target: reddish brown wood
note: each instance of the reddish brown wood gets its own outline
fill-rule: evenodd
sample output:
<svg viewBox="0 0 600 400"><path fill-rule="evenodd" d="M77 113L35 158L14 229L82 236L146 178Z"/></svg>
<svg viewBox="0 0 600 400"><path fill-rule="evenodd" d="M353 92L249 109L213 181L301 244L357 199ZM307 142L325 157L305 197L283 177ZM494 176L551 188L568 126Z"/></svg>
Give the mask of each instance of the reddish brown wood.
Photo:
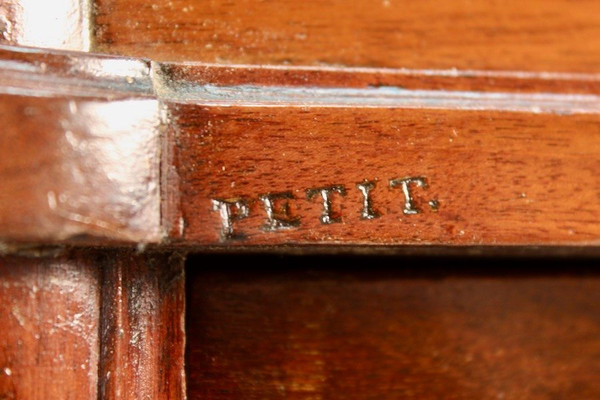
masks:
<svg viewBox="0 0 600 400"><path fill-rule="evenodd" d="M593 246L597 243L597 165L599 101L596 76L560 74L553 80L542 74L478 74L467 87L468 74L457 73L455 77L397 70L363 70L341 87L352 74L345 70L291 68L292 79L284 85L286 70L275 68L226 68L204 65L163 64L90 55L5 49L0 51L5 68L0 69L0 98L6 130L0 141L2 189L0 196L0 238L10 243L45 242L93 243L138 242L163 243L173 241L182 246L319 245L466 245L471 246L530 245ZM314 190L335 185L329 214L324 221L323 193ZM366 210L360 184L369 186L370 210ZM413 201L408 206L401 180L407 178ZM518 93L499 90L512 82L519 85ZM494 77L505 79L499 87L492 84ZM244 216L243 202L248 203L248 217ZM447 85L453 90L441 90L438 85Z"/></svg>
<svg viewBox="0 0 600 400"><path fill-rule="evenodd" d="M5 68L0 71L0 103L3 131L0 140L0 241L25 243L74 242L93 244L99 239L105 242L156 242L160 240L159 160L158 101L149 97L148 64L139 61L82 55L55 54L13 49L0 51ZM111 71L106 78L97 77L104 71Z"/></svg>
<svg viewBox="0 0 600 400"><path fill-rule="evenodd" d="M523 1L454 0L445 2L384 0L378 1L356 0L351 3L345 0L323 1L232 1L210 0L199 2L191 0L151 1L141 0L97 0L94 14L95 50L172 61L186 61L197 60L222 63L366 66L375 67L399 67L433 69L471 69L597 72L600 59L600 24L596 17L600 12L600 5L594 1L543 0Z"/></svg>
<svg viewBox="0 0 600 400"><path fill-rule="evenodd" d="M170 110L165 164L169 169L163 175L168 195L163 198L164 227L181 243L197 245L216 244L224 246L341 244L346 245L466 245L470 246L535 245L592 246L598 238L595 221L597 197L592 189L595 183L598 119L597 75L569 74L435 72L380 69L289 68L163 63L153 63L156 92ZM391 180L408 177L422 177L429 187L426 191L414 188L415 207L423 212L418 215L405 215L405 198L400 187L390 188ZM333 194L333 212L340 220L326 225L319 220L324 210L318 195L307 198L307 189L343 185L347 195ZM374 208L372 221L361 218L363 195L356 186L366 180L377 185L369 192ZM268 206L260 196L284 194L292 198L273 200L274 220L292 220L296 226L269 227ZM214 201L229 202L232 232L225 234L223 208ZM233 203L240 200L248 203L248 217ZM438 207L429 207L430 200L438 203ZM283 211L287 201L289 214Z"/></svg>
<svg viewBox="0 0 600 400"><path fill-rule="evenodd" d="M0 263L0 313L3 323L0 333L0 398L5 399L55 399L136 399L140 398L185 399L184 342L184 282L183 259L180 255L157 254L138 254L132 251L88 252L81 251L69 256L32 258L15 256L1 258Z"/></svg>
<svg viewBox="0 0 600 400"><path fill-rule="evenodd" d="M596 217L600 211L596 188L600 185L596 172L600 167L596 155L600 147L600 120L597 114L556 115L543 113L386 108L348 107L269 107L243 106L227 107L171 104L171 116L176 123L172 127L179 175L178 186L182 242L230 246L290 244L338 244L533 245L596 245L600 232ZM324 209L320 195L308 198L307 189L343 185L347 195L332 194L332 216L339 218L337 222L325 224L320 220ZM422 210L418 215L406 215L405 196L399 187L390 187L391 179L422 176L429 188L412 185L415 208ZM237 206L230 206L233 234L225 238L223 217L213 201L247 201L250 213L246 218ZM259 196L288 192L291 198L274 200L275 220L297 221L297 226L270 228L265 203ZM376 183L370 194L374 211L381 216L370 220L362 218L363 196L356 185L366 180ZM437 211L427 203L437 200ZM283 211L286 203L290 206L288 215Z"/></svg>
<svg viewBox="0 0 600 400"><path fill-rule="evenodd" d="M0 50L0 104L4 129L0 142L0 230L1 252L18 251L24 247L60 242L82 245L137 243L141 252L146 242L159 242L162 237L160 222L160 179L159 104L152 94L149 62L92 55L5 47ZM78 259L36 260L11 257L0 268L4 292L0 291L0 310L7 321L0 330L0 398L89 399L185 399L184 342L184 280L182 258L175 255L146 255L113 248L102 251L82 253ZM79 304L89 295L89 311Z"/></svg>
<svg viewBox="0 0 600 400"><path fill-rule="evenodd" d="M580 73L504 71L426 70L399 68L363 68L316 66L233 65L226 65L183 62L161 62L154 65L161 75L177 81L206 85L236 86L241 85L264 86L294 86L298 87L357 88L397 87L404 89L448 90L457 91L509 92L540 93L569 93L596 94L600 93L600 74Z"/></svg>
<svg viewBox="0 0 600 400"><path fill-rule="evenodd" d="M98 360L100 345L99 333L100 295L100 270L93 256L85 252L79 252L69 256L54 257L50 255L40 257L8 256L0 258L0 320L2 325L0 329L0 399L96 399L98 379Z"/></svg>
<svg viewBox="0 0 600 400"><path fill-rule="evenodd" d="M83 50L90 49L177 62L168 64L83 55L0 50L0 104L5 132L0 139L0 232L1 251L54 242L91 245L142 242L224 250L246 246L466 245L476 250L506 244L597 247L598 125L598 67L599 5L591 1L453 1L444 3L383 1L271 2L95 0L93 23L88 20L90 1L64 0L49 2L8 0L0 3L0 30L2 42ZM442 281L385 274L344 276L337 270L333 275L261 275L242 278L220 273L201 273L191 282L189 360L191 398L370 398L597 398L600 391L596 380L598 277L456 277ZM62 288L48 290L48 309L29 310L40 336L60 327L59 337L31 342L22 353L18 342L32 332L8 317L0 357L0 397L85 398L185 398L183 363L183 271L180 258L112 249L75 259L83 267L67 274L35 270L34 279L92 289L90 318ZM24 261L15 257L9 259L2 303L5 316L32 301L17 271L51 261ZM215 200L229 203L248 198L250 217L242 219L242 205L233 208L233 230L225 236ZM332 213L323 218L317 188L343 184L348 193L342 201L334 196ZM429 188L415 191L414 205L405 206L401 186L389 187L393 178L412 177ZM361 196L356 185L367 179L373 182L371 220L360 219ZM191 60L221 63L308 65L313 67L273 68L182 64ZM88 318L85 332L62 320ZM274 218L266 220L265 199L271 199ZM98 278L102 276L102 299L98 300ZM89 273L89 280L72 278Z"/></svg>
<svg viewBox="0 0 600 400"><path fill-rule="evenodd" d="M598 354L599 348L600 279L596 273L577 271L577 264L567 261L557 270L556 261L546 260L533 270L531 261L504 260L500 263L484 261L356 258L333 257L327 258L234 257L208 258L204 256L192 260L188 274L190 281L188 296L188 353L189 399L293 399L316 398L339 399L594 399L600 395ZM589 263L588 268L595 271L596 263Z"/></svg>
<svg viewBox="0 0 600 400"><path fill-rule="evenodd" d="M104 266L102 296L100 370L99 394L101 399L163 399L182 400L186 398L185 391L184 352L185 339L184 316L184 279L183 258L177 254L147 254L141 255L127 251L105 254L103 262Z"/></svg>

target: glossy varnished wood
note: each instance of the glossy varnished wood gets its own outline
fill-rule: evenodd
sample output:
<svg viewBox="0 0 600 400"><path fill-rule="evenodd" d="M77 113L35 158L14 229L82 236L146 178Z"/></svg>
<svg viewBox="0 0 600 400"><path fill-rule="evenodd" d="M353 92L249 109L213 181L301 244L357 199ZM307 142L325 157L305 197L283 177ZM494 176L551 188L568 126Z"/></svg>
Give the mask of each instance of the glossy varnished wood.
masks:
<svg viewBox="0 0 600 400"><path fill-rule="evenodd" d="M0 331L0 398L8 400L17 399L63 399L68 400L95 399L97 395L98 369L100 342L99 329L101 273L95 258L86 251L74 254L56 257L52 255L8 256L0 258L0 320L2 325Z"/></svg>
<svg viewBox="0 0 600 400"><path fill-rule="evenodd" d="M489 260L319 257L303 258L248 256L209 258L204 256L190 259L188 274L188 357L189 399L289 399L312 398L343 399L595 399L600 393L598 354L600 349L599 328L600 281L595 271L597 262L586 262L587 272L575 261ZM251 262L261 267L247 269Z"/></svg>
<svg viewBox="0 0 600 400"><path fill-rule="evenodd" d="M107 242L155 242L160 240L159 165L158 100L149 97L148 65L140 61L63 53L48 54L25 49L5 48L0 51L2 68L0 74L0 104L3 129L0 139L0 240L21 243L92 242L100 238ZM114 71L105 78L98 78L98 73L107 70Z"/></svg>
<svg viewBox="0 0 600 400"><path fill-rule="evenodd" d="M0 261L0 314L4 328L0 331L0 399L185 399L184 342L184 273L183 259L180 255L142 254L132 250L109 252L82 250L72 253L60 253L44 255L32 250L30 256L5 256Z"/></svg>
<svg viewBox="0 0 600 400"><path fill-rule="evenodd" d="M6 129L0 141L0 173L5 181L0 196L0 238L10 243L45 242L88 243L92 241L170 243L189 248L270 245L332 245L595 246L598 236L597 153L600 149L598 80L594 74L555 74L553 80L542 74L480 74L361 69L354 75L342 69L225 68L206 64L173 64L91 55L4 48L0 84ZM323 205L323 189L331 190L328 212ZM368 206L360 185L369 185Z"/></svg>
<svg viewBox="0 0 600 400"><path fill-rule="evenodd" d="M600 120L597 114L560 115L519 112L347 107L203 107L185 104L171 106L176 146L174 160L179 172L178 181L181 235L183 243L220 244L225 246L279 244L362 244L509 245L513 244L546 245L596 244L600 233L596 219L598 213L597 174L600 167L596 155L600 147ZM403 190L390 185L391 180L404 177L423 177L428 187L412 186L416 215L407 214ZM230 206L232 234L224 238L224 218L214 203L215 199L243 200L249 205L247 218L235 205ZM346 194L331 193L331 224L321 221L324 210L321 197L308 197L309 189L342 185ZM261 196L287 192L290 198L274 200L275 220L295 221L295 225L269 229L270 220ZM375 186L370 193L375 219L364 219L364 197L356 185L367 180Z"/></svg>
<svg viewBox="0 0 600 400"><path fill-rule="evenodd" d="M100 369L99 374L99 398L108 400L127 399L162 399L181 400L185 399L184 345L185 341L184 312L184 268L183 259L180 255L154 254L139 254L129 251L122 251L115 254L108 254L103 257L103 282L102 293Z"/></svg>
<svg viewBox="0 0 600 400"><path fill-rule="evenodd" d="M0 2L0 41L4 43L110 53L149 58L153 61L31 49L0 48L0 104L4 133L0 139L0 251L38 257L10 256L0 261L0 398L186 399L186 371L190 398L324 398L589 399L598 398L598 274L564 269L525 275L482 261L468 272L453 273L452 261L444 260L442 274L426 269L424 260L345 258L282 260L200 256L189 263L188 318L184 327L183 261L172 249L230 251L235 248L328 251L360 245L364 249L468 252L539 250L597 252L599 82L599 5L591 1L394 1L249 1L8 0ZM55 244L106 246L72 254L30 248ZM332 195L332 212L324 216L318 188L334 186L339 193ZM408 206L401 186L392 179L413 177L414 204ZM232 231L223 231L224 204L240 203L247 200L249 217L241 205L230 207ZM357 184L373 185L367 211ZM188 342L187 364L182 361L186 327ZM408 263L419 268L418 275L401 270ZM347 265L358 262L361 268L350 272Z"/></svg>
<svg viewBox="0 0 600 400"><path fill-rule="evenodd" d="M329 65L439 69L471 69L598 72L600 24L596 16L600 13L600 6L596 1L538 0L525 2L517 0L503 1L469 0L435 1L364 0L306 1L264 1L176 0L168 1L122 0L97 0L94 15L94 48L100 51L175 61L197 60L222 63Z"/></svg>
<svg viewBox="0 0 600 400"><path fill-rule="evenodd" d="M401 68L368 68L325 66L291 66L236 64L221 64L198 62L160 62L153 64L160 76L164 76L176 82L235 87L240 86L259 86L342 88L368 88L393 87L405 89L516 93L577 93L581 94L600 93L600 75L595 73L551 72L540 73L528 71L514 71L432 70Z"/></svg>

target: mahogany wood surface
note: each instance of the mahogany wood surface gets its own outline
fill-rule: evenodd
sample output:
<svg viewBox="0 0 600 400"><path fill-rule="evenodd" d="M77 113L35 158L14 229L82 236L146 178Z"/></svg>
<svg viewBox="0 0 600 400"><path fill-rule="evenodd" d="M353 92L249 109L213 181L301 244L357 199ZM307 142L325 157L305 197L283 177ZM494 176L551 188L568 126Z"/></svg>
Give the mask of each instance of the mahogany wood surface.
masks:
<svg viewBox="0 0 600 400"><path fill-rule="evenodd" d="M333 244L536 245L595 245L600 234L596 217L600 211L597 172L600 168L596 154L600 148L600 121L597 114L558 115L517 112L345 107L205 107L186 105L171 105L176 149L175 164L178 168L179 207L182 211L181 229L183 243L235 245L276 244ZM393 180L413 177L421 178L428 187L419 187L418 182L410 184L414 206L409 214L402 188L393 186ZM311 189L341 187L344 192L330 191L331 221L323 222L324 209L321 193L311 196ZM366 181L372 186L370 219L365 217L364 195L357 186ZM262 196L273 196L273 216L269 217L268 206ZM240 211L239 202L247 202L249 211L247 217ZM231 215L228 224L223 216L225 206ZM225 232L229 223L232 232Z"/></svg>
<svg viewBox="0 0 600 400"><path fill-rule="evenodd" d="M164 76L176 82L190 82L201 85L238 86L246 85L255 86L284 86L334 88L366 88L395 87L401 89L409 89L517 93L563 93L596 94L600 93L600 75L592 73L553 72L470 70L426 70L403 68L389 68L321 66L261 65L235 64L220 64L200 62L158 62L153 65L159 72L159 76Z"/></svg>
<svg viewBox="0 0 600 400"><path fill-rule="evenodd" d="M143 243L172 244L189 248L292 245L564 246L593 246L597 244L598 182L599 121L600 101L594 75L557 74L552 80L540 74L497 74L502 84L492 85L495 75L431 74L416 71L363 69L343 86L350 72L342 70L289 69L294 78L285 83L286 70L271 67L255 68L150 62L88 54L4 48L0 81L6 129L0 141L2 189L0 196L0 236L8 243ZM522 86L518 91L503 90L512 81ZM453 90L439 88L447 83Z"/></svg>
<svg viewBox="0 0 600 400"><path fill-rule="evenodd" d="M187 291L182 257L175 251L344 251L352 249L455 249L460 254L498 249L597 250L598 172L600 92L598 3L590 0L477 1L284 1L0 0L0 43L42 48L0 47L0 253L11 254L0 259L0 398L65 399L306 398L591 399L598 398L598 276L594 259L583 268L567 258L559 269L532 272L530 264L507 259L494 266L486 258L473 261L462 271L463 260L392 258L279 258L201 254L187 263ZM92 54L88 51L137 57L133 59ZM425 264L432 261L442 266L438 272Z"/></svg>
<svg viewBox="0 0 600 400"><path fill-rule="evenodd" d="M224 63L367 66L372 67L398 67L432 69L473 69L589 72L598 72L600 48L600 23L596 16L600 11L600 5L592 0L575 1L559 0L502 1L498 0L407 1L391 0L370 1L364 0L246 1L193 0L149 1L141 0L96 0L93 14L94 36L93 48L100 51L172 61L202 61Z"/></svg>
<svg viewBox="0 0 600 400"><path fill-rule="evenodd" d="M184 258L177 254L141 255L128 251L122 251L103 255L103 285L102 289L100 369L99 374L99 398L109 400L116 399L163 399L182 400L186 398L184 359L185 329L184 324Z"/></svg>
<svg viewBox="0 0 600 400"><path fill-rule="evenodd" d="M8 256L0 258L0 397L7 400L18 399L65 399L76 400L97 398L98 367L100 343L99 326L100 304L100 271L93 258L85 251L68 256L55 257L51 255L26 257L18 256Z"/></svg>
<svg viewBox="0 0 600 400"><path fill-rule="evenodd" d="M84 55L75 56L12 48L1 50L0 98L2 133L0 137L0 240L22 243L26 245L66 241L97 244L96 239L108 242L151 242L160 240L159 161L158 102L145 93L144 81L149 73L147 64L139 61ZM96 76L102 70L113 70L112 74L103 79Z"/></svg>
<svg viewBox="0 0 600 400"><path fill-rule="evenodd" d="M329 257L261 256L191 257L188 266L188 399L462 399L596 399L600 393L598 354L600 350L599 324L600 282L597 272L597 262L542 260L538 263L506 259L495 262L491 260Z"/></svg>
<svg viewBox="0 0 600 400"><path fill-rule="evenodd" d="M464 245L468 246L537 245L594 246L598 235L595 222L598 200L594 175L599 167L595 155L600 148L598 132L598 102L593 75L556 74L552 80L540 74L448 74L385 69L340 69L222 66L198 64L154 63L155 90L168 109L167 165L171 165L164 188L178 195L169 195L164 205L168 231L180 244L212 244L226 248L257 245ZM328 190L328 211L324 203L322 189ZM407 178L408 195L398 182Z"/></svg>
<svg viewBox="0 0 600 400"><path fill-rule="evenodd" d="M182 255L174 254L140 254L133 250L98 251L80 250L71 254L65 253L41 255L32 251L29 256L6 256L0 259L0 318L2 325L0 332L0 399L185 399L184 342L184 268Z"/></svg>

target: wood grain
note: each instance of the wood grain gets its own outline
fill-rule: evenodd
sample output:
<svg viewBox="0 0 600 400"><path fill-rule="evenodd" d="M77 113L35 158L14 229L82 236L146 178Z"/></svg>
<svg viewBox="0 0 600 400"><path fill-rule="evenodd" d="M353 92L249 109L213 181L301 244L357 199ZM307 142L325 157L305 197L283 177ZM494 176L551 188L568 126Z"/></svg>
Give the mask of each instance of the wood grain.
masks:
<svg viewBox="0 0 600 400"><path fill-rule="evenodd" d="M0 331L0 399L69 399L76 400L97 398L98 364L100 343L99 332L100 298L100 271L94 259L85 251L68 256L54 257L50 256L34 257L7 256L0 258L0 320L2 324Z"/></svg>
<svg viewBox="0 0 600 400"><path fill-rule="evenodd" d="M0 54L3 59L0 75L0 120L3 127L0 145L0 241L16 243L53 243L64 242L95 243L99 239L105 242L156 242L160 240L159 158L158 101L147 96L148 65L139 61L83 55L77 57L67 53L44 54L38 51L5 48ZM97 78L98 73L105 70L113 71L107 78Z"/></svg>
<svg viewBox="0 0 600 400"><path fill-rule="evenodd" d="M407 246L596 246L599 232L595 222L599 203L597 189L600 101L597 78L592 74L578 74L498 73L480 74L361 69L354 73L341 69L254 67L164 63L102 56L5 48L0 50L0 96L5 132L0 141L2 187L0 197L0 240L11 243L157 243L193 248L280 245Z"/></svg>
<svg viewBox="0 0 600 400"><path fill-rule="evenodd" d="M136 399L140 398L185 399L184 342L184 281L183 258L176 254L139 254L134 251L97 251L81 250L71 255L35 257L11 256L0 259L0 313L3 323L0 333L0 399Z"/></svg>
<svg viewBox="0 0 600 400"><path fill-rule="evenodd" d="M190 259L188 301L188 349L189 399L287 399L316 398L339 399L595 399L600 393L598 354L600 349L599 328L600 281L596 272L597 262L590 262L582 269L581 262L546 260L536 263L511 259L494 260L383 258L244 256L198 257Z"/></svg>
<svg viewBox="0 0 600 400"><path fill-rule="evenodd" d="M596 155L600 147L600 120L597 114L558 115L549 113L510 112L489 110L405 109L401 108L296 106L288 107L172 104L174 159L178 172L178 201L174 206L181 210L181 219L171 224L181 228L181 241L185 244L235 246L290 244L401 245L596 245L600 232L596 221L600 206L596 171L600 169ZM322 221L324 209L320 195L309 198L307 189L335 186L345 187L345 195L331 194L331 215L338 219L329 224ZM406 213L406 199L401 189L390 184L393 179L422 176L428 187L411 184L416 214ZM364 196L356 186L367 181L375 185L370 194L375 219L364 219ZM262 195L288 193L290 198L274 200L275 217L270 219ZM215 206L215 201L229 201L232 235L225 235L223 210ZM298 222L293 226L268 227L273 220ZM246 218L234 201L246 201L249 211Z"/></svg>
<svg viewBox="0 0 600 400"><path fill-rule="evenodd" d="M598 199L594 174L599 167L593 154L598 150L598 100L595 74L574 74L499 73L433 72L381 69L226 66L154 62L155 91L168 110L165 183L168 193L163 202L163 224L174 241L184 245L234 247L292 245L391 246L395 245L458 246L595 246L598 235L595 222ZM324 223L321 194L309 194L317 188L340 187L344 193L331 193L331 221ZM406 210L406 198L397 179L420 178L419 186L411 182L413 210ZM358 185L372 185L368 194L372 213L365 218L365 196ZM265 196L276 196L269 205Z"/></svg>
<svg viewBox="0 0 600 400"><path fill-rule="evenodd" d="M357 0L350 2L344 0L272 1L171 0L167 2L139 0L96 0L94 11L94 50L171 61L201 61L228 64L329 65L433 69L522 70L537 71L598 72L600 48L600 24L596 16L600 13L600 5L594 0L573 1L563 0L502 1L476 0L428 1L386 0L377 1Z"/></svg>
<svg viewBox="0 0 600 400"><path fill-rule="evenodd" d="M130 251L117 251L104 254L102 262L104 266L102 292L101 331L99 398L107 400L118 399L161 399L182 400L186 398L184 360L185 331L184 320L185 287L183 258L177 254L136 254Z"/></svg>
<svg viewBox="0 0 600 400"><path fill-rule="evenodd" d="M444 260L441 274L422 267L433 260L357 258L276 260L265 257L199 257L189 263L187 372L184 368L184 271L181 257L172 249L232 251L242 249L377 249L457 248L459 252L494 248L597 249L600 88L598 3L591 1L395 1L207 1L63 0L47 3L8 0L0 3L0 42L96 51L150 58L154 61L0 47L0 183L0 252L23 251L23 247L53 244L112 246L106 249L51 258L4 257L0 262L0 398L186 399L185 377L189 376L189 398L322 398L591 399L599 396L598 273L573 269L527 275L503 268L490 273L489 259L466 273L452 269L453 260ZM398 263L414 265L421 273L400 271ZM254 264L266 269L240 272L239 267ZM140 242L137 251L114 246ZM361 270L348 270L348 263L361 263ZM159 247L143 255L147 242Z"/></svg>

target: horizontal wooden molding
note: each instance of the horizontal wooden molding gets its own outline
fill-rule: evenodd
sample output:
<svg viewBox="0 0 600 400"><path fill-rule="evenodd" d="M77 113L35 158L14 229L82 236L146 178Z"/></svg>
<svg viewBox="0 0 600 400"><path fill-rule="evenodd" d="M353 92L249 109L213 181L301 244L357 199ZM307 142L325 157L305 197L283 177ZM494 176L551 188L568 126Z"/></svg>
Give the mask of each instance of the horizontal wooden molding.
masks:
<svg viewBox="0 0 600 400"><path fill-rule="evenodd" d="M7 243L147 243L159 245L211 248L266 246L376 246L457 246L465 248L515 246L595 247L600 236L597 153L600 149L600 78L595 74L391 69L261 66L223 66L200 63L167 63L90 54L5 47L0 49L0 102L3 108L5 133L0 142L0 174L5 187L0 198L0 239Z"/></svg>
<svg viewBox="0 0 600 400"><path fill-rule="evenodd" d="M551 93L535 94L430 90L408 90L395 87L360 88L328 88L242 85L237 86L203 85L179 85L165 89L165 85L161 84L157 91L160 98L167 101L189 104L219 106L241 105L247 107L292 107L315 108L346 108L350 107L371 108L436 109L459 110L494 110L511 112L565 114L593 114L600 112L600 96L579 94L555 94Z"/></svg>
<svg viewBox="0 0 600 400"><path fill-rule="evenodd" d="M294 0L229 2L208 0L198 3L182 0L152 3L145 0L96 0L92 21L94 28L93 47L95 51L149 58L160 61L198 61L225 64L253 64L302 65L334 67L376 67L449 70L455 67L459 70L597 72L600 64L600 26L596 17L600 12L600 4L594 1L544 0L516 0L494 1L482 0L439 2L431 1L365 0L298 1Z"/></svg>

